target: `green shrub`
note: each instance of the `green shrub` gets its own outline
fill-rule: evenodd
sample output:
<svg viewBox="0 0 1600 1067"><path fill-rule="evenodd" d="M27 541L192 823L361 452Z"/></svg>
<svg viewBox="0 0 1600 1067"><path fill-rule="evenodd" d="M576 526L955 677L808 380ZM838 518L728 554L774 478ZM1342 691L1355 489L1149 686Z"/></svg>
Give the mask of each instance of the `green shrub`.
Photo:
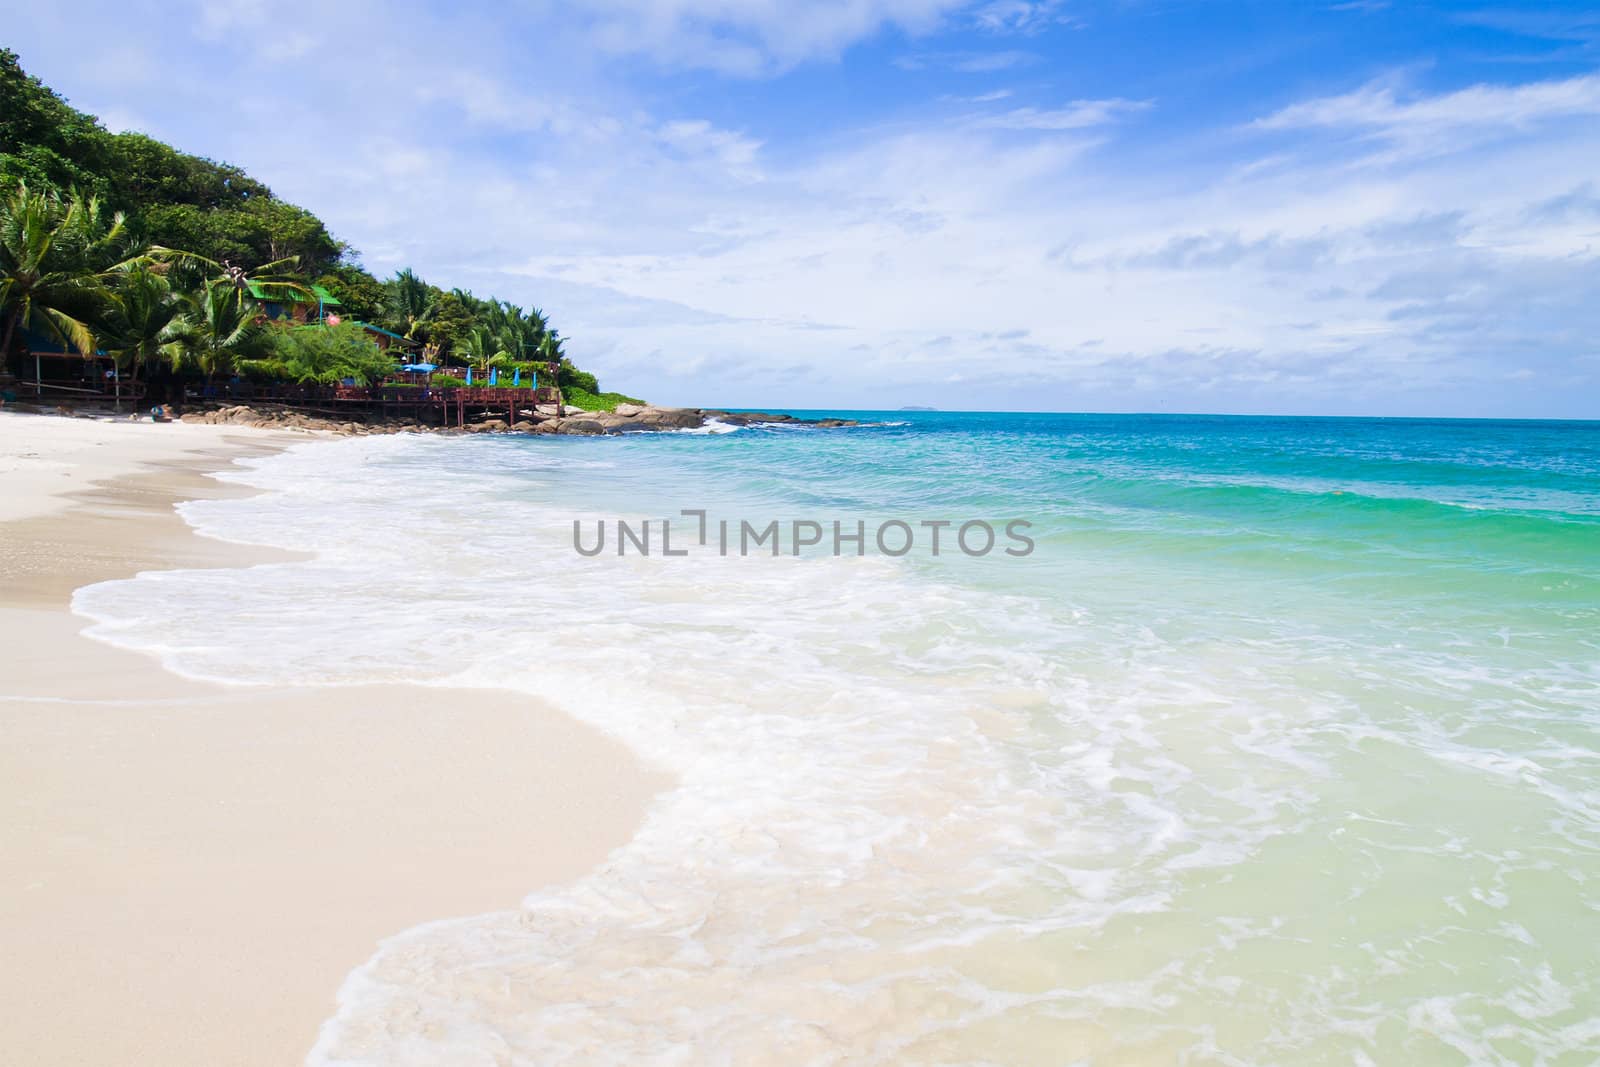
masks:
<svg viewBox="0 0 1600 1067"><path fill-rule="evenodd" d="M265 335L270 353L264 358L240 361L240 370L253 379L329 385L352 379L358 385L371 385L393 373L396 368L395 360L377 347L357 324L347 323L336 326L317 325L272 329Z"/></svg>
<svg viewBox="0 0 1600 1067"><path fill-rule="evenodd" d="M558 383L564 393L570 390L593 395L601 395L596 377L591 373L579 370L571 365L569 361L563 359L560 365Z"/></svg>
<svg viewBox="0 0 1600 1067"><path fill-rule="evenodd" d="M614 411L619 404L625 403L643 405L644 401L617 392L595 393L581 389L564 387L562 391L564 403L588 411Z"/></svg>

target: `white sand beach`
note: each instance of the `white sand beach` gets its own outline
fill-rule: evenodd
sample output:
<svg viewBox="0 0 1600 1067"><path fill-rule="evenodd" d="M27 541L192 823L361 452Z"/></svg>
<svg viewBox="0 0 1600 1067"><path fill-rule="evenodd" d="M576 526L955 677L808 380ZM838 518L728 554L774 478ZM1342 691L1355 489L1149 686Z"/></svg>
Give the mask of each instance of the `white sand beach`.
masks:
<svg viewBox="0 0 1600 1067"><path fill-rule="evenodd" d="M285 447L300 437L228 427L117 422L0 413L0 820L0 1041L7 1061L34 1065L282 1065L303 1059L345 976L369 957L379 940L428 920L514 908L528 890L581 875L629 838L664 777L641 767L625 747L521 695L395 686L286 690L201 684L165 672L156 661L85 638L67 603L74 588L155 568L244 566L282 556L195 537L172 509L176 501L239 491L203 476L255 451Z"/></svg>

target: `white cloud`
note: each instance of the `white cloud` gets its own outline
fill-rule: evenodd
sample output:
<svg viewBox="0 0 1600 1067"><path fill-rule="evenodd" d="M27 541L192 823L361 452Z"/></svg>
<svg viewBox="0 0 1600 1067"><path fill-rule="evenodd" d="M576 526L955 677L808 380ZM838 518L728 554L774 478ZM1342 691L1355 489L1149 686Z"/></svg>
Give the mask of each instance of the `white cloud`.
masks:
<svg viewBox="0 0 1600 1067"><path fill-rule="evenodd" d="M1540 125L1564 119L1600 116L1600 75L1591 75L1512 86L1482 84L1446 93L1405 95L1388 85L1374 83L1347 94L1295 103L1252 124L1259 130L1345 130L1417 153L1455 151L1488 138L1530 131Z"/></svg>
<svg viewBox="0 0 1600 1067"><path fill-rule="evenodd" d="M708 120L677 120L665 123L657 129L659 138L688 157L710 158L714 160L731 175L743 180L754 180L760 177L757 156L761 146L760 142L734 132L716 128Z"/></svg>

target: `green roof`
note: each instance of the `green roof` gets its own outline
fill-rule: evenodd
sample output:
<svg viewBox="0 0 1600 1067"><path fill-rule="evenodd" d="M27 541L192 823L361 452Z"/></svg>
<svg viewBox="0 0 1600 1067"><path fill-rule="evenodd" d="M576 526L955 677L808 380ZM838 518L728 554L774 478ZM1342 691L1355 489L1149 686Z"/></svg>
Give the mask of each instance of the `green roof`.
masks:
<svg viewBox="0 0 1600 1067"><path fill-rule="evenodd" d="M259 300L263 300L268 302L289 304L310 303L314 300L324 306L341 306L341 302L329 291L323 287L316 285L308 286L312 294L310 299L300 298L291 299L267 294L261 285L252 282L249 287L252 296Z"/></svg>

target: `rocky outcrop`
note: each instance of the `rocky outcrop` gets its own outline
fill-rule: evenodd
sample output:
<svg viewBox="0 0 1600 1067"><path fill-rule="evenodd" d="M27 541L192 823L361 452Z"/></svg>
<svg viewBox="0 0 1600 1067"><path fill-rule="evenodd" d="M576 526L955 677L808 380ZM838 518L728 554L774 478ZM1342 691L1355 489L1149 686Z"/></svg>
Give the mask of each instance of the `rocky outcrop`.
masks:
<svg viewBox="0 0 1600 1067"><path fill-rule="evenodd" d="M355 435L425 431L452 433L521 433L579 435L588 436L703 428L709 421L731 426L775 424L807 425L826 428L857 425L852 419L803 420L784 414L656 407L652 405L619 404L613 412L589 412L567 406L559 414L553 405L537 405L531 412L524 409L513 423L492 414L481 415L464 427L431 425L404 418L384 418L367 412L367 421L327 416L285 406L233 404L183 414L184 422L239 425L295 431Z"/></svg>
<svg viewBox="0 0 1600 1067"><path fill-rule="evenodd" d="M180 421L187 423L233 425L298 432L316 432L346 435L401 432L414 427L392 424L367 424L344 419L328 418L285 407L254 406L239 404L199 411L190 411L180 416Z"/></svg>

